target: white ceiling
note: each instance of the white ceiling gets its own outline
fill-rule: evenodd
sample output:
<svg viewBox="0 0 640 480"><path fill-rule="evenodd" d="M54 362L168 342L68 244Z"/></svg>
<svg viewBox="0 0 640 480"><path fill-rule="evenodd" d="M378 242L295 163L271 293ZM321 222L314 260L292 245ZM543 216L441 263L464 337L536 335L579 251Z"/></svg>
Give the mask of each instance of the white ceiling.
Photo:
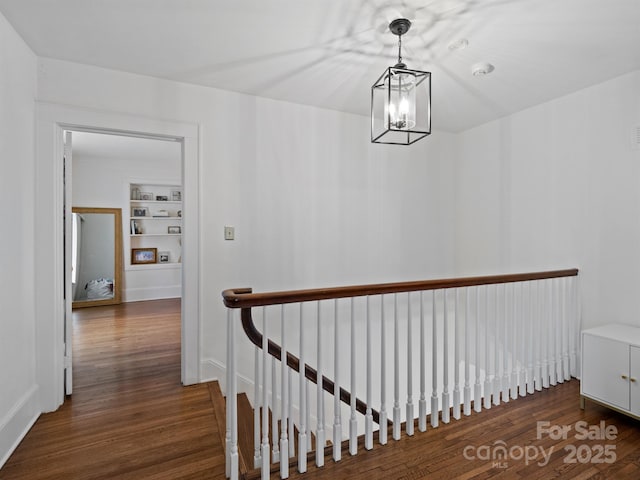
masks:
<svg viewBox="0 0 640 480"><path fill-rule="evenodd" d="M388 31L388 23L395 18L408 17L414 24L403 40L403 57L409 68L427 70L433 73L433 128L443 130L460 131L640 68L640 0L234 0L120 0L98 1L76 0L0 0L0 10L38 55L219 88L365 115L369 115L370 87L385 68L396 63L397 38ZM487 77L472 77L471 65L485 61L495 65L495 71ZM470 42L466 49L452 52L447 46L464 37Z"/></svg>

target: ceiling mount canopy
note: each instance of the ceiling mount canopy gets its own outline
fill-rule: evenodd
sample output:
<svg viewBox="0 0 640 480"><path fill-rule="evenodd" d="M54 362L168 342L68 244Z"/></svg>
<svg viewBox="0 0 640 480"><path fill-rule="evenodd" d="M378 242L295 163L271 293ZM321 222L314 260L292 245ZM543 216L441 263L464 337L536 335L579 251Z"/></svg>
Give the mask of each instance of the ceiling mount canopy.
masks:
<svg viewBox="0 0 640 480"><path fill-rule="evenodd" d="M411 26L411 22L403 17L392 21L389 25L390 31L398 37L398 62L392 67L388 67L371 88L371 139L372 143L409 145L431 134L431 73L408 69L402 58L402 36L408 32Z"/></svg>

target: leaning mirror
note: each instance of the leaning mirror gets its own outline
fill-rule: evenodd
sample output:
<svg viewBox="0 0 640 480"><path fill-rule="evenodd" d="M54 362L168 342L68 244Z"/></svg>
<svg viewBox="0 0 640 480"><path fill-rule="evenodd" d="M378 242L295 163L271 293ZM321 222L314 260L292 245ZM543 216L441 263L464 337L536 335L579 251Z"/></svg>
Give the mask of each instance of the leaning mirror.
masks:
<svg viewBox="0 0 640 480"><path fill-rule="evenodd" d="M117 304L121 303L122 255L122 230L121 209L109 208L94 208L72 207L71 273L73 308Z"/></svg>

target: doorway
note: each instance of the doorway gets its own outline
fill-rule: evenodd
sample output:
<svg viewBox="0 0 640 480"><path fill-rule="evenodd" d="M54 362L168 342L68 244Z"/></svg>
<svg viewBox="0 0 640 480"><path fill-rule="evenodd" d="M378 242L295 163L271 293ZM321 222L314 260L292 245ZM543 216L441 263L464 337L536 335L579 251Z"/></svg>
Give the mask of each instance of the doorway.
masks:
<svg viewBox="0 0 640 480"><path fill-rule="evenodd" d="M200 382L200 301L199 184L199 130L196 124L166 121L128 115L39 102L37 106L36 151L36 240L34 260L37 266L35 289L39 294L36 306L37 381L39 388L42 412L55 411L64 401L64 373L65 369L64 338L64 260L63 256L64 228L64 165L62 160L64 155L63 131L70 130L179 141L182 148L183 211L182 224L183 229L181 327L181 382L185 385Z"/></svg>
<svg viewBox="0 0 640 480"><path fill-rule="evenodd" d="M158 139L98 132L74 131L64 131L65 147L64 181L65 191L65 228L65 249L65 344L66 354L65 377L65 392L68 396L72 391L74 366L80 360L72 356L75 309L117 303L120 299L126 303L131 302L182 298L181 276L182 144L175 139ZM140 245L146 245L146 251L155 253L151 261L136 265L130 252L140 251ZM150 185L155 193L144 193L151 197L142 204L136 192L139 185ZM139 211L145 213L145 230L131 228L136 222L143 223L134 216ZM180 233L166 233L171 225ZM166 195L169 191L174 193L175 200ZM113 211L117 213L115 228ZM69 215L69 204L73 213Z"/></svg>

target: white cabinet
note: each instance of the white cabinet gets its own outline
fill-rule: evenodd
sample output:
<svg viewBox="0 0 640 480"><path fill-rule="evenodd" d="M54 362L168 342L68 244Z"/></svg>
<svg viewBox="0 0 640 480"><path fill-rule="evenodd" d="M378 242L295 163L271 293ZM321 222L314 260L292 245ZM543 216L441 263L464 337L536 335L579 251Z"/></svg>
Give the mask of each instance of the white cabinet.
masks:
<svg viewBox="0 0 640 480"><path fill-rule="evenodd" d="M129 242L131 253L127 259L127 268L157 268L161 266L178 266L181 262L182 210L182 188L178 185L142 183L130 183L129 188ZM155 252L155 258L150 254Z"/></svg>
<svg viewBox="0 0 640 480"><path fill-rule="evenodd" d="M587 330L582 331L581 404L584 408L584 399L588 399L640 419L640 328L626 325L611 324Z"/></svg>

